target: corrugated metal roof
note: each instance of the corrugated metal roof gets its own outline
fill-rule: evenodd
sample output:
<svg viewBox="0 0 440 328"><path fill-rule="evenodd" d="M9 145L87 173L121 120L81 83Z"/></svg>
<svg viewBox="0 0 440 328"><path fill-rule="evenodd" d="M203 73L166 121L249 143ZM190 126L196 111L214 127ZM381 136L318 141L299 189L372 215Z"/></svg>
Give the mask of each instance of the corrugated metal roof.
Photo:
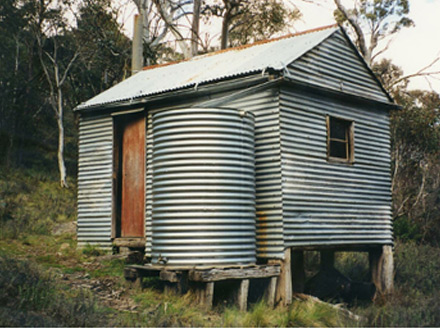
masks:
<svg viewBox="0 0 440 328"><path fill-rule="evenodd" d="M262 71L269 68L281 71L288 64L292 62L322 42L338 29L336 25L332 25L267 41L259 42L251 45L228 49L195 57L191 59L171 64L161 65L145 69L80 105L76 109L82 109L122 101L127 101L137 98L165 92L223 79Z"/></svg>

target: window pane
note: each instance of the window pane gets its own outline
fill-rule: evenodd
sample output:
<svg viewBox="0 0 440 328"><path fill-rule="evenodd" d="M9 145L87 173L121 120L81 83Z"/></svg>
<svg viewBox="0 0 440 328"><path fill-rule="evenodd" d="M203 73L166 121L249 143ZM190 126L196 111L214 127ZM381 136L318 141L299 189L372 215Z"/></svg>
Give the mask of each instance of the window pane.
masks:
<svg viewBox="0 0 440 328"><path fill-rule="evenodd" d="M335 138L337 139L346 140L346 130L347 130L349 126L349 122L333 118L330 118L330 137L331 139Z"/></svg>
<svg viewBox="0 0 440 328"><path fill-rule="evenodd" d="M330 156L344 159L347 159L346 144L347 143L335 141L330 141Z"/></svg>

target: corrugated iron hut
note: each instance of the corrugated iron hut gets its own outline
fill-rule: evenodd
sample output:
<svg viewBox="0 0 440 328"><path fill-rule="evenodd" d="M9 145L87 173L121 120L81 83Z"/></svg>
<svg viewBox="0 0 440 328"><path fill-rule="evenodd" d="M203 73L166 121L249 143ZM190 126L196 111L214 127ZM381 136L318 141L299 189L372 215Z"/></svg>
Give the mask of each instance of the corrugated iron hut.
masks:
<svg viewBox="0 0 440 328"><path fill-rule="evenodd" d="M149 67L77 107L79 115L78 245L95 244L109 248L113 246L145 246L145 253L153 262L171 265L234 265L277 260L289 264L292 252L293 265L301 266L301 252L305 250L324 250L330 252L348 250L369 251L374 264L390 261L389 248L392 244L389 112L395 105L342 29L336 26L330 26L254 44L203 55L181 62ZM281 275L290 276L290 271L281 267ZM280 279L288 287L291 279Z"/></svg>

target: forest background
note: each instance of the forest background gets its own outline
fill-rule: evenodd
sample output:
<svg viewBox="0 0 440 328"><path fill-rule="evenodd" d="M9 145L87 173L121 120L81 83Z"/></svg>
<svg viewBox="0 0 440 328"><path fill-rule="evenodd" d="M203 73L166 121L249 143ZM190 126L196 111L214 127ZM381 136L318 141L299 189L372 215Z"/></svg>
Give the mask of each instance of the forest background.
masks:
<svg viewBox="0 0 440 328"><path fill-rule="evenodd" d="M1 0L0 7L0 234L3 241L19 240L30 235L48 236L56 224L75 220L75 194L78 151L77 118L72 110L75 106L128 77L132 74L131 60L132 38L128 37L121 24L120 4L109 0ZM434 82L440 78L440 72L435 69L440 57L418 59L421 68L407 75L385 55L393 37L400 31L413 28L414 23L410 17L410 3L406 0L362 0L350 1L328 0L335 5L334 19L345 28L367 62L402 109L391 112L391 138L392 160L391 164L394 230L397 243L438 250L440 246L440 95L433 89L414 90L407 87L412 78L421 77ZM295 31L295 26L301 19L300 2L320 6L321 1L311 0L282 1L278 0L132 0L142 22L142 57L144 66L179 60L224 48L246 44ZM42 217L44 206L32 194L42 182L51 184L48 192L55 205ZM440 319L434 316L430 324L440 324ZM433 276L438 279L439 271ZM34 207L41 207L39 213Z"/></svg>

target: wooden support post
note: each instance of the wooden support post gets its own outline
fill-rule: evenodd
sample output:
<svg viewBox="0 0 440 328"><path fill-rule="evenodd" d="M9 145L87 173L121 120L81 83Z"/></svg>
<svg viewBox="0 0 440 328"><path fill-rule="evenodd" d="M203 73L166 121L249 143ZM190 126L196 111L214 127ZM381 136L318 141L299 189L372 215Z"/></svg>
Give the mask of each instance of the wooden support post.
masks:
<svg viewBox="0 0 440 328"><path fill-rule="evenodd" d="M305 284L305 280L304 257L304 252L302 251L292 251L292 289L294 293L302 293L304 292Z"/></svg>
<svg viewBox="0 0 440 328"><path fill-rule="evenodd" d="M281 304L286 306L291 304L292 298L292 285L291 262L291 249L287 248L284 252L284 260L278 262L280 263L281 269L279 277L277 281L277 284L275 300L276 304Z"/></svg>
<svg viewBox="0 0 440 328"><path fill-rule="evenodd" d="M164 281L164 293L168 295L171 294L176 294L177 292L177 285L178 284L167 281Z"/></svg>
<svg viewBox="0 0 440 328"><path fill-rule="evenodd" d="M384 245L380 249L376 249L369 252L370 268L372 280L376 288L376 292L375 299L379 296L386 296L392 293L393 289L394 266L392 246Z"/></svg>
<svg viewBox="0 0 440 328"><path fill-rule="evenodd" d="M214 282L193 282L189 285L191 290L194 294L196 298L196 300L200 305L209 309L211 308L213 304L214 292Z"/></svg>
<svg viewBox="0 0 440 328"><path fill-rule="evenodd" d="M320 269L323 271L334 268L335 256L334 251L325 250L320 252Z"/></svg>
<svg viewBox="0 0 440 328"><path fill-rule="evenodd" d="M240 311L246 311L247 309L247 304L249 288L250 280L248 279L244 279L240 281L240 285L237 294L237 305Z"/></svg>
<svg viewBox="0 0 440 328"><path fill-rule="evenodd" d="M278 277L271 277L267 288L265 294L265 299L268 306L272 308L275 306L275 299L277 283Z"/></svg>
<svg viewBox="0 0 440 328"><path fill-rule="evenodd" d="M205 306L209 309L212 308L213 304L214 292L214 282L207 282L206 285L204 293L204 302Z"/></svg>
<svg viewBox="0 0 440 328"><path fill-rule="evenodd" d="M125 268L124 271L124 276L126 280L126 281L130 282L132 287L134 288L138 288L142 289L142 282L143 278L141 274L135 269L131 268Z"/></svg>

